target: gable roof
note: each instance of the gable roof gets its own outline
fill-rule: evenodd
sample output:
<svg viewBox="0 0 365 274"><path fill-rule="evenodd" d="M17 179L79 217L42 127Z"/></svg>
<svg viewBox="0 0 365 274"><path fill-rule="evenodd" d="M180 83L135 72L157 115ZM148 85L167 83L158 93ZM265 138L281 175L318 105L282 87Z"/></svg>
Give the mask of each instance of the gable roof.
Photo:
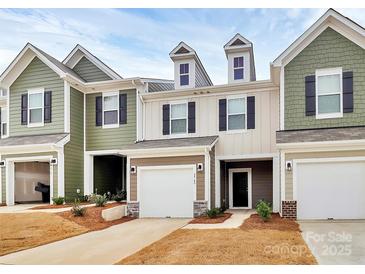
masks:
<svg viewBox="0 0 365 274"><path fill-rule="evenodd" d="M178 59L182 59L186 57L190 58L194 58L197 64L201 69L208 83L212 86L213 84L201 61L195 50L184 42L182 40L169 54L170 58L173 60Z"/></svg>
<svg viewBox="0 0 365 274"><path fill-rule="evenodd" d="M111 78L114 80L119 79L123 79L120 75L108 66L98 58L83 47L79 44L77 44L74 48L66 57L63 61L62 63L72 69L78 63L80 59L84 56L91 62Z"/></svg>
<svg viewBox="0 0 365 274"><path fill-rule="evenodd" d="M228 41L224 46L224 48L225 50L233 47L235 48L240 47L248 47L252 46L252 42L251 42L240 34L241 33L238 33Z"/></svg>
<svg viewBox="0 0 365 274"><path fill-rule="evenodd" d="M84 80L77 74L69 68L56 59L37 47L28 42L25 46L10 64L0 76L0 82L5 81L7 85L11 85L13 81L14 81L30 62L35 57L37 57L44 63L54 71L61 77L69 76L79 82L84 82ZM10 72L16 69L16 73L6 81L7 76L9 76Z"/></svg>
<svg viewBox="0 0 365 274"><path fill-rule="evenodd" d="M333 9L329 9L310 27L300 36L283 52L271 63L275 66L284 66L288 63L316 38L326 29L329 27L333 29L345 37L361 47L365 49L365 29L361 26L347 17L346 17Z"/></svg>

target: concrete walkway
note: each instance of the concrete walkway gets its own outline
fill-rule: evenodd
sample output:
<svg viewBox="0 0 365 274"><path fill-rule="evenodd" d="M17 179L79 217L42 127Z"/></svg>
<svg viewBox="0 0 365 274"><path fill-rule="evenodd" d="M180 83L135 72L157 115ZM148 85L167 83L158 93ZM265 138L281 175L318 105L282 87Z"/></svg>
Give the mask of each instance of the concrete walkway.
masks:
<svg viewBox="0 0 365 274"><path fill-rule="evenodd" d="M226 212L232 213L232 216L228 219L222 223L214 224L189 224L182 228L184 229L229 229L236 228L240 227L243 222L248 218L249 218L251 214L255 213L255 211L253 210L241 210L235 209L237 210L227 210Z"/></svg>
<svg viewBox="0 0 365 274"><path fill-rule="evenodd" d="M317 260L319 264L332 265L347 265L351 264L361 265L365 264L365 220L357 220L351 221L345 220L347 221L299 221L300 226L303 238Z"/></svg>
<svg viewBox="0 0 365 274"><path fill-rule="evenodd" d="M34 248L14 253L0 257L0 264L17 264L30 265L47 264L51 265L56 264L113 264L147 246L187 224L191 220L187 219L137 219L132 221L111 227L100 231L92 232Z"/></svg>

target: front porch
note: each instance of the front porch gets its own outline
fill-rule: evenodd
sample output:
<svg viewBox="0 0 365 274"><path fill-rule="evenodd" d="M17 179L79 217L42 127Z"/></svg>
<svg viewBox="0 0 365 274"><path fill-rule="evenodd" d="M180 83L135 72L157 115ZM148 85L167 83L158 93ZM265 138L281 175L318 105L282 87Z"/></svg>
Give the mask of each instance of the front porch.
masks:
<svg viewBox="0 0 365 274"><path fill-rule="evenodd" d="M224 207L228 209L254 209L259 200L265 200L271 204L274 212L279 212L279 198L278 157L272 157L270 158L265 158L247 159L243 158L239 159L231 159L217 160L217 177L219 178L217 186L218 192L216 196L218 203L215 205Z"/></svg>

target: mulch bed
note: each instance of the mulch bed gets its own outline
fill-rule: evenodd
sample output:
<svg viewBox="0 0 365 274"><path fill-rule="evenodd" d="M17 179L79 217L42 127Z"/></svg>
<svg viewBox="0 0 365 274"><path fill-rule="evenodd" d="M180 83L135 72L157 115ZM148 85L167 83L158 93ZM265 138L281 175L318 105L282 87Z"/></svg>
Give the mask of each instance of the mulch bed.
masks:
<svg viewBox="0 0 365 274"><path fill-rule="evenodd" d="M239 227L244 230L261 229L267 229L283 231L300 231L299 224L293 220L284 218L281 218L279 214L272 214L270 219L269 220L265 222L260 218L258 214L253 214L249 217L251 218L246 219L242 225Z"/></svg>
<svg viewBox="0 0 365 274"><path fill-rule="evenodd" d="M95 231L104 229L109 227L115 225L130 221L136 218L134 217L126 216L120 219L112 221L106 221L102 218L101 214L102 210L110 208L120 205L124 203L120 203L114 202L116 203L111 203L107 204L103 207L96 207L94 206L90 207L86 207L86 212L84 216L80 216L76 217L69 211L57 213L56 214L62 217L78 224L85 227L91 231Z"/></svg>
<svg viewBox="0 0 365 274"><path fill-rule="evenodd" d="M194 218L193 220L188 223L191 224L213 224L222 223L228 219L232 216L232 213L223 213L223 214L219 216L214 218L210 218L207 216L202 216Z"/></svg>

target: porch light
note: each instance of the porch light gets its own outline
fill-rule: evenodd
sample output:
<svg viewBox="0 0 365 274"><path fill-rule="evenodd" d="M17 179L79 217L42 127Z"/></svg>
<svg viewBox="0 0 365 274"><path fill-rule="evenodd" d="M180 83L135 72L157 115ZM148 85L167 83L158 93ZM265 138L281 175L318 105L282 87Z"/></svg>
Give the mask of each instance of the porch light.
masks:
<svg viewBox="0 0 365 274"><path fill-rule="evenodd" d="M286 161L286 170L291 171L292 169L292 161Z"/></svg>

